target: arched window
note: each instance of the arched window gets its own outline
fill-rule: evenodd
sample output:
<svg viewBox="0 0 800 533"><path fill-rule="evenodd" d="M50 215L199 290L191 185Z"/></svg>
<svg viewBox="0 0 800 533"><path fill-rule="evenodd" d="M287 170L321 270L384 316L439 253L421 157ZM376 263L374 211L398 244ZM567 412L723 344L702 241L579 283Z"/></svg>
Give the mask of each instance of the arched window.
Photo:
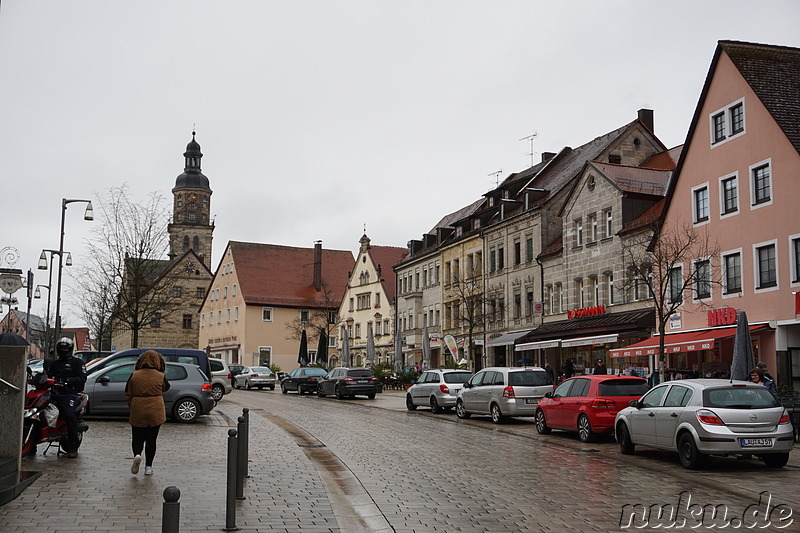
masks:
<svg viewBox="0 0 800 533"><path fill-rule="evenodd" d="M194 236L193 240L193 244L192 248L196 251L198 251L200 247L200 241L198 236Z"/></svg>
<svg viewBox="0 0 800 533"><path fill-rule="evenodd" d="M190 244L190 240L188 236L184 236L183 241L183 250L184 252L189 250Z"/></svg>

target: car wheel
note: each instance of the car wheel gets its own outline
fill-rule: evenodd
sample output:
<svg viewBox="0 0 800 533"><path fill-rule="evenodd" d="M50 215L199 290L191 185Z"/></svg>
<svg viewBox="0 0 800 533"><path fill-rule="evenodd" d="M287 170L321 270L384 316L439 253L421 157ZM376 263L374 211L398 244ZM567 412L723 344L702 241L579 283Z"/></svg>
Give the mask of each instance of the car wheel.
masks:
<svg viewBox="0 0 800 533"><path fill-rule="evenodd" d="M221 400L224 395L224 387L218 384L214 384L212 387L211 395L214 400L217 401Z"/></svg>
<svg viewBox="0 0 800 533"><path fill-rule="evenodd" d="M407 410L412 411L416 410L417 406L413 404L413 400L410 394L406 396L406 406Z"/></svg>
<svg viewBox="0 0 800 533"><path fill-rule="evenodd" d="M307 394L305 393L307 392L304 386L298 384L298 388L297 390L299 395Z"/></svg>
<svg viewBox="0 0 800 533"><path fill-rule="evenodd" d="M540 408L536 413L535 418L536 426L538 434L550 434L552 430L547 426L544 413Z"/></svg>
<svg viewBox="0 0 800 533"><path fill-rule="evenodd" d="M765 464L767 466L771 468L780 468L786 465L788 461L789 457L789 452L784 453L770 454L764 455L761 457Z"/></svg>
<svg viewBox="0 0 800 533"><path fill-rule="evenodd" d="M270 391L274 391L275 389L275 385L272 385L268 387Z"/></svg>
<svg viewBox="0 0 800 533"><path fill-rule="evenodd" d="M375 399L376 394L374 393L369 393L371 394L367 394L367 398L371 400Z"/></svg>
<svg viewBox="0 0 800 533"><path fill-rule="evenodd" d="M327 396L326 394L321 392L321 390L318 390L317 393L319 398L325 398Z"/></svg>
<svg viewBox="0 0 800 533"><path fill-rule="evenodd" d="M234 389L239 389L240 387L236 381L234 380L233 384L232 385Z"/></svg>
<svg viewBox="0 0 800 533"><path fill-rule="evenodd" d="M286 385L287 384L282 383L281 386L281 391L283 394L287 394L288 392Z"/></svg>
<svg viewBox="0 0 800 533"><path fill-rule="evenodd" d="M432 396L430 400L431 413L435 414L439 414L442 412L442 408L439 405L437 400L435 396Z"/></svg>
<svg viewBox="0 0 800 533"><path fill-rule="evenodd" d="M490 412L493 423L497 424L501 424L505 421L505 417L502 413L498 405L493 403L490 408Z"/></svg>
<svg viewBox="0 0 800 533"><path fill-rule="evenodd" d="M342 399L345 397L342 393L341 389L338 386L335 390L335 395L337 399Z"/></svg>
<svg viewBox="0 0 800 533"><path fill-rule="evenodd" d="M580 440L585 443L589 443L595 441L595 436L591 428L591 424L589 419L587 415L581 414L578 419L578 432Z"/></svg>
<svg viewBox="0 0 800 533"><path fill-rule="evenodd" d="M706 456L698 451L697 447L693 438L690 433L684 433L679 437L678 448L679 455L682 466L687 469L696 470L701 468L705 462Z"/></svg>
<svg viewBox="0 0 800 533"><path fill-rule="evenodd" d="M249 383L250 382L246 380L245 383L245 388L246 390L250 390L251 388Z"/></svg>
<svg viewBox="0 0 800 533"><path fill-rule="evenodd" d="M471 413L467 412L461 400L458 400L456 406L456 413L458 418L461 419L466 419L470 418L471 414Z"/></svg>
<svg viewBox="0 0 800 533"><path fill-rule="evenodd" d="M635 446L631 439L630 434L625 423L620 423L617 428L617 437L621 453L626 455L633 454L635 449Z"/></svg>
<svg viewBox="0 0 800 533"><path fill-rule="evenodd" d="M200 415L200 405L196 400L189 398L184 398L176 403L173 409L173 416L176 421L184 423L190 423L195 421Z"/></svg>

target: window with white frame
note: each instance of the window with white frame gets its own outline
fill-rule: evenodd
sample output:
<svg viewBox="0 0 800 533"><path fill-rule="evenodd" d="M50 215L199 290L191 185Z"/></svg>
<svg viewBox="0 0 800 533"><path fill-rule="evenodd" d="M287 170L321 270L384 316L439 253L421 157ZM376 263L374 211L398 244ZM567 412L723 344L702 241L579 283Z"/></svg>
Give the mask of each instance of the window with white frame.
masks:
<svg viewBox="0 0 800 533"><path fill-rule="evenodd" d="M728 215L738 211L738 178L735 174L720 179L720 199L721 215Z"/></svg>
<svg viewBox="0 0 800 533"><path fill-rule="evenodd" d="M202 314L202 312L200 317L201 319L200 327L205 327L205 314Z"/></svg>
<svg viewBox="0 0 800 533"><path fill-rule="evenodd" d="M583 224L581 219L575 221L575 246L578 247L583 245Z"/></svg>
<svg viewBox="0 0 800 533"><path fill-rule="evenodd" d="M600 305L600 286L598 280L596 276L590 278L592 288L593 300L592 305L596 306Z"/></svg>
<svg viewBox="0 0 800 533"><path fill-rule="evenodd" d="M310 318L310 314L309 310L300 310L300 319L301 323L308 323Z"/></svg>
<svg viewBox="0 0 800 533"><path fill-rule="evenodd" d="M502 246L498 246L497 254L498 260L498 270L503 270L504 268L504 247Z"/></svg>
<svg viewBox="0 0 800 533"><path fill-rule="evenodd" d="M236 295L237 289L237 285L234 283L232 286L232 296L235 297Z"/></svg>
<svg viewBox="0 0 800 533"><path fill-rule="evenodd" d="M355 324L355 336L356 338L360 338L361 336L361 324L360 322Z"/></svg>
<svg viewBox="0 0 800 533"><path fill-rule="evenodd" d="M609 273L607 277L608 281L608 300L609 304L615 304L614 285L614 277L613 273Z"/></svg>
<svg viewBox="0 0 800 533"><path fill-rule="evenodd" d="M756 290L777 287L777 268L776 245L774 242L760 244L755 246L755 266L757 286Z"/></svg>
<svg viewBox="0 0 800 533"><path fill-rule="evenodd" d="M694 223L708 222L709 217L709 202L708 187L707 183L692 189L693 205L693 213Z"/></svg>
<svg viewBox="0 0 800 533"><path fill-rule="evenodd" d="M800 235L793 235L789 237L792 268L792 283L800 283Z"/></svg>
<svg viewBox="0 0 800 533"><path fill-rule="evenodd" d="M234 321L237 322L238 322L239 318L239 308L240 307L236 306L234 308Z"/></svg>
<svg viewBox="0 0 800 533"><path fill-rule="evenodd" d="M694 294L696 300L706 299L711 297L711 269L710 260L706 259L702 259L694 262L694 268L695 272L694 281Z"/></svg>
<svg viewBox="0 0 800 533"><path fill-rule="evenodd" d="M226 286L224 286L223 291L223 298L227 298L228 296L228 287Z"/></svg>
<svg viewBox="0 0 800 533"><path fill-rule="evenodd" d="M229 323L231 319L231 312L230 308L227 308L226 311L226 323Z"/></svg>
<svg viewBox="0 0 800 533"><path fill-rule="evenodd" d="M265 322L271 322L272 320L272 308L263 307L262 310L262 321Z"/></svg>
<svg viewBox="0 0 800 533"><path fill-rule="evenodd" d="M613 237L613 214L611 209L605 210L605 237L608 238Z"/></svg>
<svg viewBox="0 0 800 533"><path fill-rule="evenodd" d="M709 123L711 142L712 147L722 144L745 133L746 127L746 123L744 99L743 98L729 104L724 107L709 114Z"/></svg>
<svg viewBox="0 0 800 533"><path fill-rule="evenodd" d="M751 197L753 207L759 207L770 204L772 200L771 173L771 161L767 160L759 163L750 167L751 183Z"/></svg>
<svg viewBox="0 0 800 533"><path fill-rule="evenodd" d="M682 301L683 277L682 266L677 266L669 269L669 303L676 303Z"/></svg>
<svg viewBox="0 0 800 533"><path fill-rule="evenodd" d="M598 229L597 214L592 214L588 216L589 229L590 233L590 242L596 242L598 239Z"/></svg>
<svg viewBox="0 0 800 533"><path fill-rule="evenodd" d="M520 318L522 314L522 301L521 292L519 289L515 289L513 294L514 302L514 307L513 311L514 315L514 318Z"/></svg>
<svg viewBox="0 0 800 533"><path fill-rule="evenodd" d="M723 254L723 275L724 285L723 289L725 294L733 294L742 292L741 251L734 251Z"/></svg>

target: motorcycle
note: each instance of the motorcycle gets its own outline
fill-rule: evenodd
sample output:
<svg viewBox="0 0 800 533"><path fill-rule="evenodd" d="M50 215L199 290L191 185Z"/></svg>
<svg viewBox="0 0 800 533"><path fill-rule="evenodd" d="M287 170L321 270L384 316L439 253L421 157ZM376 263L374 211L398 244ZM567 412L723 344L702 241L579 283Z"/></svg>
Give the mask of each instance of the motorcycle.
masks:
<svg viewBox="0 0 800 533"><path fill-rule="evenodd" d="M51 401L53 394L59 394L60 385L55 379L49 378L43 373L38 373L29 378L28 382L31 386L25 397L22 445L22 456L35 454L36 446L41 443L49 443L48 448L56 444L68 454L70 448L66 423L59 415L58 408ZM75 411L78 423L78 449L82 441L83 434L89 427L82 419L88 403L88 395L82 392L77 394L78 406Z"/></svg>

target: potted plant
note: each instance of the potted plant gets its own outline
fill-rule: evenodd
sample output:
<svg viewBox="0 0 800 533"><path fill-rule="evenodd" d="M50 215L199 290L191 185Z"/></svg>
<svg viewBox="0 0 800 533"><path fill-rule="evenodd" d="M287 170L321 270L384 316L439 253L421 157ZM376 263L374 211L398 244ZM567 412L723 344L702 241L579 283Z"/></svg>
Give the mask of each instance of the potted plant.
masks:
<svg viewBox="0 0 800 533"><path fill-rule="evenodd" d="M404 370L398 373L397 378L403 385L407 391L418 379L420 374L415 368L411 368L408 370Z"/></svg>

